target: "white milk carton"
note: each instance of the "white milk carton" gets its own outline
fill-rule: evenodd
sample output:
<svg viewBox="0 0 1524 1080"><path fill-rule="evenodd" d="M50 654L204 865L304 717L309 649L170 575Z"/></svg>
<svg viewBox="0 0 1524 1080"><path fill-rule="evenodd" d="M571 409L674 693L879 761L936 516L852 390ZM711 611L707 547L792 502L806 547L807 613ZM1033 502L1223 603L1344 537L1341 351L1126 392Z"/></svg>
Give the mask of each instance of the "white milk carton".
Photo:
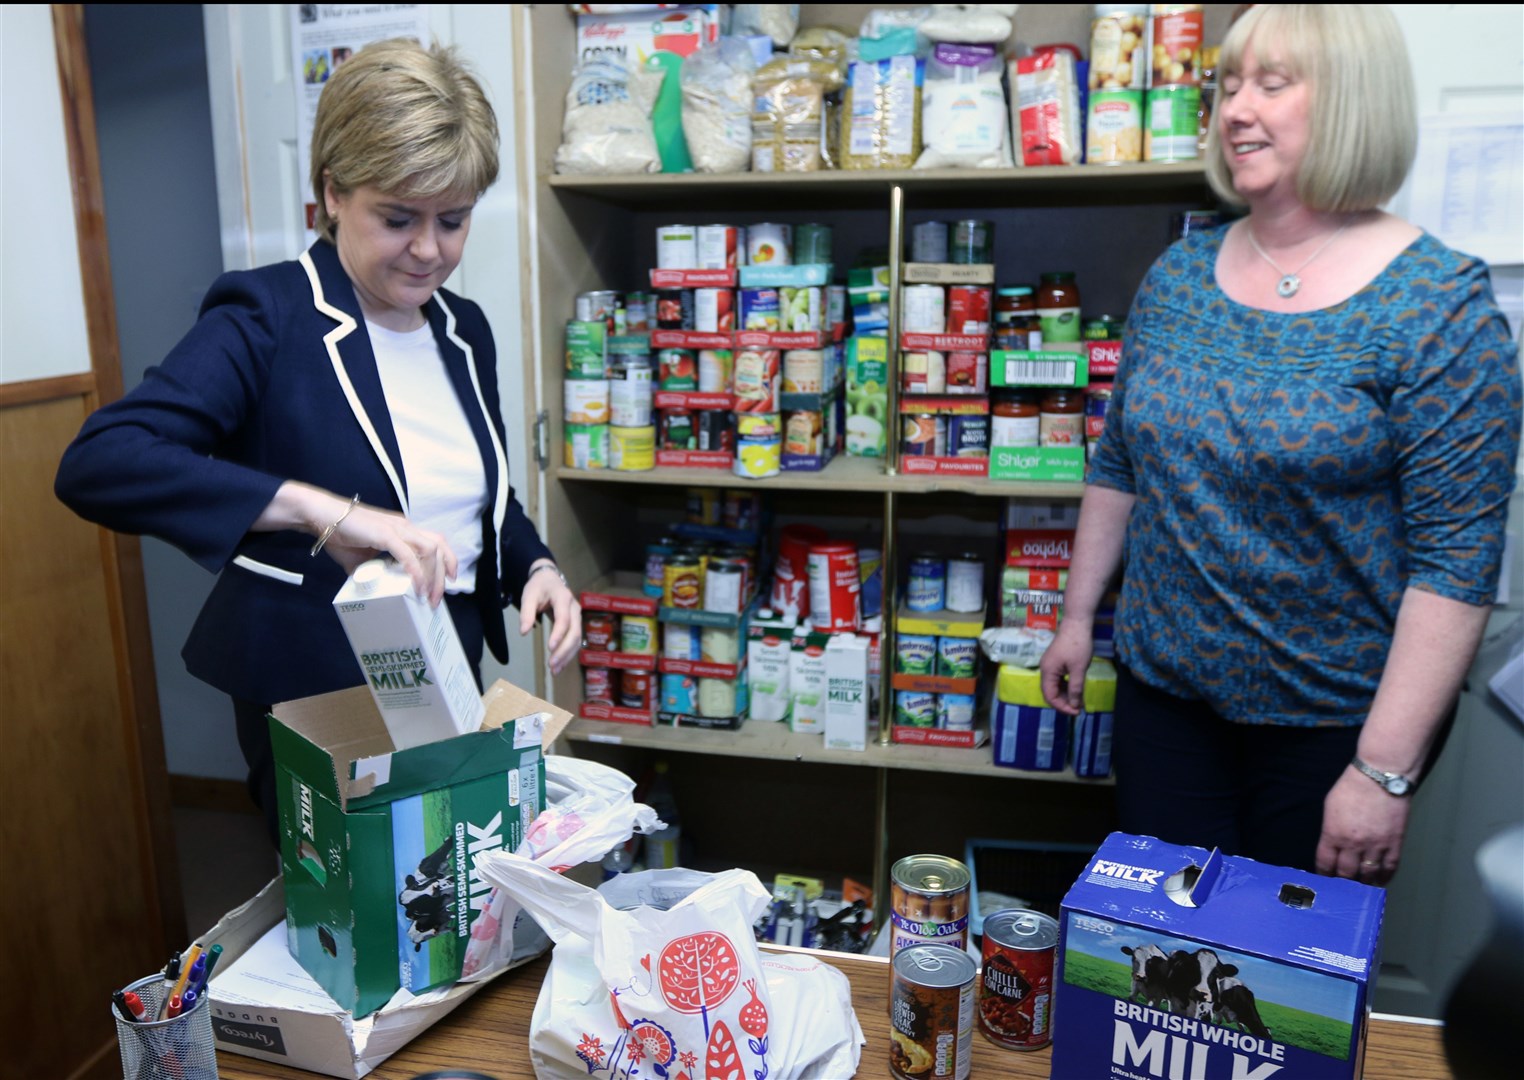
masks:
<svg viewBox="0 0 1524 1080"><path fill-rule="evenodd" d="M794 620L775 616L771 610L763 609L747 625L747 666L750 689L750 717L755 720L780 721L787 719L790 707L789 674Z"/></svg>
<svg viewBox="0 0 1524 1080"><path fill-rule="evenodd" d="M427 600L416 595L409 575L389 559L373 559L359 566L334 598L334 606L366 678L366 682L396 748L401 750L479 730L485 715L484 705L445 602L431 608Z"/></svg>
<svg viewBox="0 0 1524 1080"><path fill-rule="evenodd" d="M868 681L868 639L850 634L837 634L832 637L825 650L825 663L827 690L825 715L824 742L825 748L862 751L866 749L869 692Z"/></svg>
<svg viewBox="0 0 1524 1080"><path fill-rule="evenodd" d="M826 694L825 649L832 635L806 626L799 626L793 633L789 663L789 693L791 702L790 729L797 733L822 733L825 720Z"/></svg>

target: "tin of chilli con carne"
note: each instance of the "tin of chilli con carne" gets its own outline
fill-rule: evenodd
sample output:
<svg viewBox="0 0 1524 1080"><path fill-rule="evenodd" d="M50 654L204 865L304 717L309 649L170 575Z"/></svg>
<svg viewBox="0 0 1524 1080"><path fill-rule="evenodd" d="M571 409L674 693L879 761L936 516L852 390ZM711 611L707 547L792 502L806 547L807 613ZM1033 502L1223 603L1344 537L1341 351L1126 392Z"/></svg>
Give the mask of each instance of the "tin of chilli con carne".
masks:
<svg viewBox="0 0 1524 1080"><path fill-rule="evenodd" d="M979 1029L991 1041L1003 1047L1020 1050L1035 1050L1051 1042L1054 961L1059 934L1057 920L1040 912L1009 908L986 917L983 924L982 970L978 986Z"/></svg>

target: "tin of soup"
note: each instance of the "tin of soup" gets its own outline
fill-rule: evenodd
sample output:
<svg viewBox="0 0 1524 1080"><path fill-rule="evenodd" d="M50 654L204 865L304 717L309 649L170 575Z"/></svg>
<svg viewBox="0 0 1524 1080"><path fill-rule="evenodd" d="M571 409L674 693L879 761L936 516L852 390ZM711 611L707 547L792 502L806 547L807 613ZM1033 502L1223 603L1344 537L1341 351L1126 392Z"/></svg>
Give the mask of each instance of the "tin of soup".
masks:
<svg viewBox="0 0 1524 1080"><path fill-rule="evenodd" d="M899 1080L966 1080L970 1076L977 976L977 965L966 952L938 942L905 948L893 957L890 1003L890 1073Z"/></svg>
<svg viewBox="0 0 1524 1080"><path fill-rule="evenodd" d="M611 706L615 704L616 691L612 669L589 667L584 669L584 700L589 703L603 704Z"/></svg>
<svg viewBox="0 0 1524 1080"><path fill-rule="evenodd" d="M902 949L928 942L954 945L960 950L966 948L968 940L968 911L971 874L964 864L948 857L928 854L903 857L891 868L891 958Z"/></svg>
<svg viewBox="0 0 1524 1080"><path fill-rule="evenodd" d="M621 618L620 629L620 651L629 654L655 656L657 652L657 621L654 617L646 616L626 615Z"/></svg>
<svg viewBox="0 0 1524 1080"><path fill-rule="evenodd" d="M586 647L595 650L612 650L620 648L619 631L619 619L617 615L601 613L587 613L583 620L583 639Z"/></svg>
<svg viewBox="0 0 1524 1080"><path fill-rule="evenodd" d="M1020 909L1006 909L987 916L983 921L982 972L978 987L979 1025L983 1035L1000 1046L1021 1050L1035 1050L1051 1042L1054 963L1059 934L1058 921L1043 913Z"/></svg>

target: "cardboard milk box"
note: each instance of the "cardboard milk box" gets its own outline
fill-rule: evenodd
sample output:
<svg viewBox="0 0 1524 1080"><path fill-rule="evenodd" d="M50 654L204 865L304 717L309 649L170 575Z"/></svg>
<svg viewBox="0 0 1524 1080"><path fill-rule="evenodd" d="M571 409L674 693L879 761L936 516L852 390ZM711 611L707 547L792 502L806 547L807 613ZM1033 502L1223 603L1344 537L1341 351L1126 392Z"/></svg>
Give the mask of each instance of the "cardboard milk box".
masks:
<svg viewBox="0 0 1524 1080"><path fill-rule="evenodd" d="M802 623L793 632L789 662L788 684L790 699L789 721L791 730L796 733L821 733L824 727L826 712L826 684L825 651L832 635Z"/></svg>
<svg viewBox="0 0 1524 1080"><path fill-rule="evenodd" d="M491 886L474 874L473 857L484 850L517 848L525 831L545 805L543 745L548 725L564 725L570 714L501 681L481 701L486 717L482 730L410 748L397 748L369 691L360 687L277 705L270 720L275 759L288 942L291 953L333 999L358 1019L385 1004L401 987L417 993L458 980L471 958L471 931Z"/></svg>
<svg viewBox="0 0 1524 1080"><path fill-rule="evenodd" d="M1354 881L1323 876L1115 832L1102 845L1063 900L1052 1075L1056 1077L1173 1078L1252 1080L1360 1077L1386 892Z"/></svg>
<svg viewBox="0 0 1524 1080"><path fill-rule="evenodd" d="M471 669L444 601L434 607L416 594L410 577L395 563L386 559L373 559L358 567L332 601L387 729L397 749L406 749L480 728L484 712Z"/></svg>
<svg viewBox="0 0 1524 1080"><path fill-rule="evenodd" d="M862 751L866 749L868 718L868 638L850 634L837 634L832 636L824 651L827 689L824 731L825 748Z"/></svg>
<svg viewBox="0 0 1524 1080"><path fill-rule="evenodd" d="M782 721L788 718L791 703L789 678L792 636L795 624L793 619L766 610L759 612L747 625L747 670L750 687L750 715L753 720Z"/></svg>

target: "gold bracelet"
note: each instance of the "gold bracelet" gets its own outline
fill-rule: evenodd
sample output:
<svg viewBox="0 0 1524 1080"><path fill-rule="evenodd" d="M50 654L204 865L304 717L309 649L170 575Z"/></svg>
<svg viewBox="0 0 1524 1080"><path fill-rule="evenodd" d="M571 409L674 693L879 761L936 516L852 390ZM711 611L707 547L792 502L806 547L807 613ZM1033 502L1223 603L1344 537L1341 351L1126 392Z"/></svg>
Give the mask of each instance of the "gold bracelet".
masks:
<svg viewBox="0 0 1524 1080"><path fill-rule="evenodd" d="M326 526L308 553L315 558L350 514L360 500L360 496L357 492L352 498L343 513L333 522Z"/></svg>

